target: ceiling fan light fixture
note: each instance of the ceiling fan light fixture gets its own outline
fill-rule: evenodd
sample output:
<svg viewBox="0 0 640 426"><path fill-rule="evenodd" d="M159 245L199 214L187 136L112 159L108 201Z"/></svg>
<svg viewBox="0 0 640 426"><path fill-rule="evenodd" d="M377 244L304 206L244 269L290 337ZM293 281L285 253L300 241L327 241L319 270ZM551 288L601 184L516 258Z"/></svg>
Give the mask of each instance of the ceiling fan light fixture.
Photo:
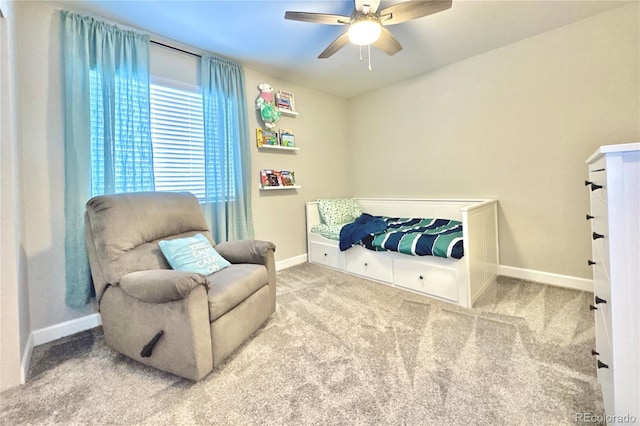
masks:
<svg viewBox="0 0 640 426"><path fill-rule="evenodd" d="M348 31L348 37L351 42L357 45L368 45L373 43L379 39L382 30L380 22L373 17L367 16L363 16L350 24Z"/></svg>

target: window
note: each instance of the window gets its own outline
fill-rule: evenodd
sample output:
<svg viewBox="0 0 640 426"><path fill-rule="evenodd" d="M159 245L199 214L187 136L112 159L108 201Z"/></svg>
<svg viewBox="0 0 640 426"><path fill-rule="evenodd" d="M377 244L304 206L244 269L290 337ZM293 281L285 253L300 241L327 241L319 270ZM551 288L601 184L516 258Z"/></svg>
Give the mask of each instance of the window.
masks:
<svg viewBox="0 0 640 426"><path fill-rule="evenodd" d="M150 116L144 121L149 125L153 159L152 177L155 183L155 191L187 191L193 193L201 202L231 201L235 199L235 182L231 179L225 179L226 185L212 185L207 193L205 167L206 155L211 159L224 157L229 168L223 176L223 167L214 161L209 167L214 167L213 176L221 177L235 174L233 158L229 147L213 146L207 153L205 149L203 102L199 88L174 82L158 81L149 85L149 96ZM135 175L139 168L135 142L130 144L128 128L121 125L121 116L129 114L125 103L117 99L127 93L133 93L139 97L143 97L142 88L124 86L125 79L116 78L113 108L105 113L102 84L97 71L91 70L91 79L92 177L91 191L93 196L108 192L129 192L135 190L128 187L129 174ZM105 131L109 133L109 139L115 139L115 144L104 144ZM111 179L106 176L107 169L116 171ZM105 126L104 122L114 122L113 127ZM109 117L112 109L114 117Z"/></svg>
<svg viewBox="0 0 640 426"><path fill-rule="evenodd" d="M151 127L155 186L157 191L187 191L191 192L202 201L205 197L205 157L202 97L200 93L175 88L157 84L150 84Z"/></svg>

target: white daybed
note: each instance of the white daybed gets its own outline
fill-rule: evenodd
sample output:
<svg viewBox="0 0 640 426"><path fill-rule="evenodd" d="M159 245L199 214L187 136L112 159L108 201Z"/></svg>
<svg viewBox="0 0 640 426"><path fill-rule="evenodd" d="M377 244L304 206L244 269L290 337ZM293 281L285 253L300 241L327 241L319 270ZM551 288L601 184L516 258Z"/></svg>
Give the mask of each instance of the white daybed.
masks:
<svg viewBox="0 0 640 426"><path fill-rule="evenodd" d="M306 204L306 216L308 241L308 261L374 280L383 283L427 295L465 307L470 307L489 284L496 279L498 272L497 200L487 199L463 200L368 198L355 198L363 213L380 216L423 218L441 218L461 221L463 225L464 256L460 259L446 258L431 256L415 256L387 251L373 251L357 245L341 252L337 241L329 239L311 231L312 227L321 223L317 200Z"/></svg>

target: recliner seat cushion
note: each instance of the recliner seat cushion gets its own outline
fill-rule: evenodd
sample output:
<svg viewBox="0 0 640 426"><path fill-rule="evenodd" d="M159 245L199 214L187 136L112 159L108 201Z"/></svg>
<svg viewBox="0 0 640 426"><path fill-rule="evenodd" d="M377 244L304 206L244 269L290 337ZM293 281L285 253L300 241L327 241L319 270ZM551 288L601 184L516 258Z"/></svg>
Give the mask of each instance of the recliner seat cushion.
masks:
<svg viewBox="0 0 640 426"><path fill-rule="evenodd" d="M226 313L245 300L261 288L268 283L268 275L266 267L262 265L252 264L232 264L232 265L211 275L206 276L211 288L208 293L208 298L210 318L211 323Z"/></svg>

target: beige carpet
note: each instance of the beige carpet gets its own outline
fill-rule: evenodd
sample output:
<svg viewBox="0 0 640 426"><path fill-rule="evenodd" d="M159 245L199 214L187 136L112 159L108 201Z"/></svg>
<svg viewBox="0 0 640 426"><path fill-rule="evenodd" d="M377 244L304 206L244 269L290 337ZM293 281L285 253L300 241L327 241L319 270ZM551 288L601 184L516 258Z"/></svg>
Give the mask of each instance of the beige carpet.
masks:
<svg viewBox="0 0 640 426"><path fill-rule="evenodd" d="M3 425L34 424L209 425L575 425L576 413L602 414L603 408L590 350L594 343L594 321L588 307L592 294L503 278L485 293L473 309L466 309L306 263L278 273L278 309L263 328L229 360L198 384L140 365L105 348L100 327L35 348L27 384L0 394L0 420Z"/></svg>

